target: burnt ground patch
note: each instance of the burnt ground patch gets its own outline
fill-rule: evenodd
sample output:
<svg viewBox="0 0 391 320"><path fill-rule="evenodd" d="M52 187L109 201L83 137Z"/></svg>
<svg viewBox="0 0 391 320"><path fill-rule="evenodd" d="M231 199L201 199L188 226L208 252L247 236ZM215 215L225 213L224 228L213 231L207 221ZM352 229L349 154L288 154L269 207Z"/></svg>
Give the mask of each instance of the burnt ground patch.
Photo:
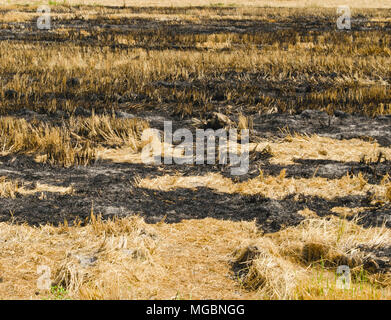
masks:
<svg viewBox="0 0 391 320"><path fill-rule="evenodd" d="M290 178L307 178L320 177L330 179L339 179L348 174L351 175L357 175L361 173L366 180L371 184L379 184L386 175L391 173L391 162L387 160L379 163L375 162L371 163L351 162L346 162L322 159L294 159L295 164L289 165L272 164L266 160L250 161L249 170L248 174L235 177L233 180L242 182L258 176L261 169L264 174L270 176L278 176L282 170L285 170L285 177ZM222 168L220 169L215 167L214 171L219 172L224 176L228 178L232 178L229 170Z"/></svg>
<svg viewBox="0 0 391 320"><path fill-rule="evenodd" d="M330 160L316 159L294 159L295 164L283 166L284 165L266 164L260 166L263 172L269 175L277 175L282 169L286 169L286 177L302 178L321 177L331 179L338 179L348 174L358 175L360 173L372 184L378 184L384 177L386 175L391 173L391 162L388 160L381 162L366 163L356 162L346 162Z"/></svg>
<svg viewBox="0 0 391 320"><path fill-rule="evenodd" d="M332 214L329 210L333 207L338 206L352 207L368 205L368 199L364 197L344 197L329 201L316 197L309 197L301 195L290 195L280 201L259 196L248 196L237 194L227 194L216 192L208 188L184 189L177 189L173 191L160 191L141 188L132 188L123 181L122 188L112 185L119 181L98 175L93 180L89 190L76 190L75 194L60 195L55 193L45 192L45 198L40 198L40 193L27 196L19 196L14 199L1 199L0 221L12 221L20 223L26 222L32 225L51 223L56 225L66 220L71 223L76 219L84 221L89 218L92 211L96 214L100 214L104 218L137 214L144 217L147 222L155 223L163 220L168 223L174 223L186 219L202 219L208 217L236 221L250 221L255 220L262 230L266 232L275 232L286 226L296 225L305 218L297 213L305 207L315 211L321 216Z"/></svg>
<svg viewBox="0 0 391 320"><path fill-rule="evenodd" d="M351 139L355 138L371 140L376 140L381 146L391 146L391 116L389 115L375 117L373 118L360 115L355 115L349 114L339 111L330 115L325 112L317 110L305 110L297 114L291 115L277 113L269 115L257 116L253 117L255 131L261 137L267 138L284 137L287 133L280 130L285 128L292 133L310 134L316 134L336 139Z"/></svg>
<svg viewBox="0 0 391 320"><path fill-rule="evenodd" d="M359 223L366 227L379 226L383 226L383 225L390 229L391 225L391 205L389 204L383 204L365 211L358 214L359 219L360 217Z"/></svg>
<svg viewBox="0 0 391 320"><path fill-rule="evenodd" d="M14 179L22 180L27 186L33 188L36 183L42 183L59 186L73 186L74 190L72 194L61 194L50 192L38 193L26 196L19 195L14 199L0 198L0 221L26 222L33 225L49 223L56 224L66 221L72 222L77 218L83 220L87 219L92 211L96 214L102 214L103 218L140 214L151 224L164 220L171 223L187 219L199 219L211 217L236 221L245 220L255 220L265 232L274 232L285 226L296 225L304 218L297 212L307 207L322 216L333 214L330 210L334 207L370 207L370 196L350 196L328 200L317 197L291 194L282 200L269 199L258 195L252 196L220 193L207 188L185 189L176 189L172 191L161 191L136 187L133 182L134 177L155 177L163 174L176 173L181 169L184 175L192 175L212 172L209 166L176 166L162 171L161 167L132 164L116 164L107 162L87 167L61 168L36 163L27 156L0 158L3 163L0 173ZM365 213L369 216L363 220L364 225L378 224L380 217L387 219L390 215L387 208L374 207L372 211Z"/></svg>

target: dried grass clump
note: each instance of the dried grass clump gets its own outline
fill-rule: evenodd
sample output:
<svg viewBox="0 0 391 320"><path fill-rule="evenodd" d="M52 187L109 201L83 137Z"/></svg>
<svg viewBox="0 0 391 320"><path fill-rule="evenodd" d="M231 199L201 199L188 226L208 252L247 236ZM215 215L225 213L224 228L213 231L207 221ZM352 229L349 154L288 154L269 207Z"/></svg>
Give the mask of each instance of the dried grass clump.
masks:
<svg viewBox="0 0 391 320"><path fill-rule="evenodd" d="M266 238L262 238L254 244L242 248L235 252L235 260L234 267L242 285L249 290L256 290L259 295L265 299L290 299L295 290L299 278L303 271L300 267L296 266L279 255L279 250L271 240Z"/></svg>
<svg viewBox="0 0 391 320"><path fill-rule="evenodd" d="M172 190L176 188L188 188L205 187L231 194L236 193L247 194L251 195L256 194L260 194L266 197L276 199L282 199L291 194L302 194L322 197L328 199L350 195L365 195L370 191L380 195L384 193L385 186L369 184L365 178L360 172L358 175L346 175L339 179L329 179L320 177L306 178L290 178L286 177L286 170L284 168L278 176L265 176L261 170L259 177L248 180L240 183L236 183L231 179L224 177L220 174L216 173L210 173L203 176L171 176L167 175L155 178L144 178L139 183L139 187L162 190Z"/></svg>
<svg viewBox="0 0 391 320"><path fill-rule="evenodd" d="M83 118L71 118L70 120L69 127L71 132L79 136L97 143L102 143L107 146L125 146L130 148L135 152L140 150L141 146L140 140L143 130L149 127L147 122L136 118L130 119L120 119L113 116L109 116L105 115L99 116L93 113L91 117Z"/></svg>
<svg viewBox="0 0 391 320"><path fill-rule="evenodd" d="M38 183L37 182L33 188L27 188L28 184L25 183L18 180L11 179L3 175L0 179L0 198L15 198L19 195L21 196L25 195L29 195L40 192L40 193L49 192L64 194L72 194L74 191L73 186L64 187L45 184Z"/></svg>
<svg viewBox="0 0 391 320"><path fill-rule="evenodd" d="M84 227L77 224L70 226L66 223L58 228L49 225L36 228L25 225L19 226L0 222L0 271L3 283L7 284L8 290L0 286L0 297L15 297L22 296L26 298L32 298L37 290L37 265L47 265L51 270L50 278L52 286L60 287L67 292L67 296L71 298L101 298L110 299L146 297L157 288L154 283L165 272L156 260L155 251L159 244L159 237L152 231L146 232L150 228L138 216L120 220L104 222L99 218L94 218ZM50 292L39 290L40 296L35 298L45 298ZM92 293L98 290L102 290L102 296L96 296ZM139 281L148 283L147 287L140 287Z"/></svg>
<svg viewBox="0 0 391 320"><path fill-rule="evenodd" d="M291 227L274 234L268 234L262 237L243 244L234 254L235 258L233 266L240 281L248 290L255 290L260 297L264 298L293 299L330 298L334 299L353 298L361 299L376 298L383 292L385 297L390 295L391 263L391 232L385 228L371 228L365 229L351 221L347 221L334 217L321 219L317 218L306 218L298 227ZM352 280L352 290L346 291L336 288L336 268L342 265L347 265L351 268Z"/></svg>
<svg viewBox="0 0 391 320"><path fill-rule="evenodd" d="M302 257L305 262L309 264L314 262L323 263L327 267L333 267L341 265L347 265L352 268L362 265L362 260L359 256L354 254L355 252L347 254L343 252L340 248L336 248L329 244L313 242L303 244L302 253Z"/></svg>
<svg viewBox="0 0 391 320"><path fill-rule="evenodd" d="M22 152L28 154L35 153L42 154L46 162L53 164L60 164L66 166L74 164L87 164L94 159L94 152L88 144L82 144L72 140L70 131L63 127L56 127L48 124L37 122L30 123L23 119L17 119L9 117L0 118L0 143L3 152L8 153Z"/></svg>
<svg viewBox="0 0 391 320"><path fill-rule="evenodd" d="M253 128L253 121L251 117L246 117L245 115L241 114L239 114L237 125L237 128L239 132L242 130L252 130Z"/></svg>
<svg viewBox="0 0 391 320"><path fill-rule="evenodd" d="M75 165L87 165L94 161L96 157L96 151L91 147L89 142L85 143L86 144L71 146L73 145L65 143L63 144L48 144L43 152L47 153L40 159L45 159L45 162L49 163L54 165L59 164L66 166Z"/></svg>
<svg viewBox="0 0 391 320"><path fill-rule="evenodd" d="M11 198L15 198L17 193L20 192L21 186L19 182L17 181L11 180L4 176L0 177L0 197Z"/></svg>
<svg viewBox="0 0 391 320"><path fill-rule="evenodd" d="M37 121L28 122L23 119L18 119L10 117L4 117L0 118L0 146L3 153L10 153L21 152L29 154L38 154L37 160L47 162L51 164L68 166L73 165L87 165L96 160L96 148L101 144L106 146L125 145L132 152L137 152L141 145L140 141L142 130L148 126L147 122L137 119L118 119L114 117L93 115L91 118L72 118L67 122L63 122L62 126L56 126Z"/></svg>
<svg viewBox="0 0 391 320"><path fill-rule="evenodd" d="M261 151L268 145L274 155L270 160L271 163L288 165L295 164L295 159L314 159L331 160L347 162L353 161L360 162L364 156L371 161L382 161L385 159L391 159L391 149L387 147L382 147L377 143L358 139L340 140L314 135L309 136L295 133L295 134L288 133L282 141L273 142L266 140L259 143L255 146L257 151Z"/></svg>
<svg viewBox="0 0 391 320"><path fill-rule="evenodd" d="M81 287L90 280L92 280L92 275L90 271L86 268L80 265L80 261L76 257L70 256L61 263L56 273L52 286L60 287L66 290L68 294L76 294Z"/></svg>
<svg viewBox="0 0 391 320"><path fill-rule="evenodd" d="M134 217L104 221L99 217L92 216L91 220L88 226L88 238L95 238L95 242L86 241L81 248L75 248L67 253L56 272L53 284L65 288L71 295L91 299L121 298L129 294L132 283L136 283L148 276L154 278L150 273L162 274L163 270L155 261L155 252L159 242L157 235L153 231L147 232L148 227L141 218ZM121 288L122 281L129 284Z"/></svg>
<svg viewBox="0 0 391 320"><path fill-rule="evenodd" d="M388 174L386 174L383 178L380 183L381 188L373 195L373 200L378 203L391 202L391 183L390 178Z"/></svg>
<svg viewBox="0 0 391 320"><path fill-rule="evenodd" d="M348 265L351 269L363 268L372 273L386 273L391 271L390 266L386 266L385 269L378 268L372 269L373 265L372 260L376 260L378 257L372 253L361 248L370 248L374 252L387 251L391 246L391 233L386 227L376 228L364 228L356 224L355 221L348 221L335 217L330 217L326 219L305 219L298 227L292 228L288 228L270 236L273 240L283 245L283 254L292 258L296 261L308 265L315 263L321 263L327 267L335 267L339 265ZM379 259L387 258L391 258L386 256Z"/></svg>
<svg viewBox="0 0 391 320"><path fill-rule="evenodd" d="M389 184L388 186L387 184L385 195L386 200L390 202L391 202L391 184Z"/></svg>
<svg viewBox="0 0 391 320"><path fill-rule="evenodd" d="M146 224L143 219L137 216L131 216L125 219L116 217L108 220L103 220L101 216L96 216L92 214L90 218L90 224L94 232L98 235L110 235L119 236L125 234L135 233L139 233L143 235L154 235L153 228Z"/></svg>

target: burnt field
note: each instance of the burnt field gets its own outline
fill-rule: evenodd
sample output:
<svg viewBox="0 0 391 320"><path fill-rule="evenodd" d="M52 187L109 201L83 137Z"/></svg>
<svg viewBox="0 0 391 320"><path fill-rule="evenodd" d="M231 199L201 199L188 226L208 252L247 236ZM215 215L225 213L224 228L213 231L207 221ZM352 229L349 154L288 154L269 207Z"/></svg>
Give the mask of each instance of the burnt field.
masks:
<svg viewBox="0 0 391 320"><path fill-rule="evenodd" d="M148 298L196 298L234 299L239 298L303 299L322 298L382 299L390 297L389 278L391 267L391 93L391 9L352 9L351 30L338 30L336 8L267 8L215 5L195 7L124 7L51 5L51 29L37 30L37 6L2 6L0 21L0 216L0 298L41 298L44 293L34 290L35 265L43 261L54 269L53 286L71 298ZM149 127L164 131L164 121L171 121L174 129L186 128L195 135L197 129L248 129L250 133L249 169L244 175L232 176L229 164L145 164L141 159L143 131ZM347 265L352 269L352 293L325 286L324 279L333 278L336 266ZM99 281L113 281L106 261L128 281L132 289L98 285ZM118 247L106 242L106 233L116 241L127 236L132 248ZM187 280L188 267L196 262L203 271ZM13 275L12 264L25 259L32 269L25 265ZM125 260L137 279L129 278L126 270L121 269ZM16 238L33 249L19 248ZM90 264L78 258L80 249ZM174 270L171 260L177 261L179 268ZM48 295L57 297L59 292L51 290ZM85 235L83 240L77 238L78 233ZM204 248L214 247L214 254ZM69 241L62 249L61 241ZM320 271L325 278L317 279ZM96 247L102 241L103 250Z"/></svg>

